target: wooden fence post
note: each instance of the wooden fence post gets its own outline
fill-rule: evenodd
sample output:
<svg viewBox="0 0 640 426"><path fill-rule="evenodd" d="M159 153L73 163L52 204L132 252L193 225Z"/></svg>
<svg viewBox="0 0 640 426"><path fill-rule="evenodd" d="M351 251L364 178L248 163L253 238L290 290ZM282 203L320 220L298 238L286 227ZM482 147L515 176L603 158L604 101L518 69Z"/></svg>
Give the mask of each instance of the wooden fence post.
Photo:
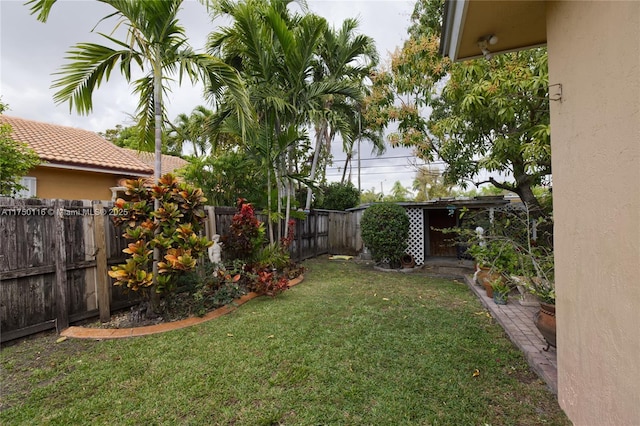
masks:
<svg viewBox="0 0 640 426"><path fill-rule="evenodd" d="M302 235L304 228L303 224L308 218L308 214L307 212L305 219L299 220L296 221L296 227L297 249L297 259L295 259L299 262L302 261L302 244L303 240Z"/></svg>
<svg viewBox="0 0 640 426"><path fill-rule="evenodd" d="M56 200L54 204L54 220L55 240L54 249L55 271L55 290L56 322L56 326L58 333L69 326L68 308L66 260L65 233L63 217L63 204L61 200Z"/></svg>
<svg viewBox="0 0 640 426"><path fill-rule="evenodd" d="M205 210L207 213L207 220L205 223L205 232L208 239L213 240L213 235L217 234L217 228L215 212L215 206L204 206Z"/></svg>
<svg viewBox="0 0 640 426"><path fill-rule="evenodd" d="M96 280L98 304L100 321L105 322L110 321L111 312L110 311L110 295L111 291L108 278L107 265L107 258L104 214L105 210L102 204L98 203L94 205L94 234L96 265Z"/></svg>
<svg viewBox="0 0 640 426"><path fill-rule="evenodd" d="M318 220L319 216L316 211L313 211L314 217L314 248L313 252L314 256L317 256L318 252Z"/></svg>

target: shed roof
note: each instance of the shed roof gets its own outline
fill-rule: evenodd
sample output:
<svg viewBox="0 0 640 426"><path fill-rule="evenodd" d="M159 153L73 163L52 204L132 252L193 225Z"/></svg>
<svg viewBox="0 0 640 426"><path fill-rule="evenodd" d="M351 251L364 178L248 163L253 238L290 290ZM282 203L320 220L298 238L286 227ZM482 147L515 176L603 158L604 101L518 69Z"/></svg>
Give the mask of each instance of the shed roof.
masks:
<svg viewBox="0 0 640 426"><path fill-rule="evenodd" d="M471 198L466 197L458 198L453 197L449 198L440 198L422 202L398 202L396 203L406 208L440 209L444 209L453 206L457 208L461 208L465 207L470 208L485 208L502 206L510 203L511 201L500 194L500 196L478 196ZM369 203L353 208L346 210L351 211L363 210L376 203Z"/></svg>

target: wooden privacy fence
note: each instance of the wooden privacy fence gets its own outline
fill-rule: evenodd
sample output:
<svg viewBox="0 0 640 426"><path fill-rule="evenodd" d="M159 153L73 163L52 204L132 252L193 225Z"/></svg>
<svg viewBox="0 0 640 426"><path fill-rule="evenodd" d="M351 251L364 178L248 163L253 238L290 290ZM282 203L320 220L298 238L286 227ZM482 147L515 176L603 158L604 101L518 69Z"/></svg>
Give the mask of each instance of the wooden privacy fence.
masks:
<svg viewBox="0 0 640 426"><path fill-rule="evenodd" d="M360 251L362 247L357 216L362 212L353 213L340 211L320 210L313 210L307 213L305 220L296 220L294 240L290 248L290 255L293 260L300 261L326 253L354 254ZM232 207L218 207L206 206L208 217L206 224L206 235L211 239L214 234L218 234L223 238L228 235L236 209ZM257 214L258 219L266 224L267 216L263 214ZM283 222L281 226L287 228Z"/></svg>
<svg viewBox="0 0 640 426"><path fill-rule="evenodd" d="M72 322L98 316L102 319L109 318L112 310L121 309L136 303L135 294L124 294L121 288L112 285L107 273L108 266L124 262L123 249L127 244L109 218L111 204L102 204L86 201L0 198L0 338L3 342L53 328L60 330L68 326Z"/></svg>
<svg viewBox="0 0 640 426"><path fill-rule="evenodd" d="M113 312L138 303L140 296L136 292L126 293L119 287L113 286L107 272L110 266L125 262L126 257L122 252L128 243L122 236L122 231L114 226L110 216L114 204L107 202L100 203L83 200L12 199L0 197L0 341L4 342L54 328L60 330L67 327L69 323L97 317L107 322ZM290 248L292 259L299 261L326 253L339 254L354 254L362 248L355 214L318 210L309 212L304 220L296 220L295 238ZM235 208L207 206L206 234L210 238L216 233L222 236L228 235ZM266 221L266 217L259 216L260 221Z"/></svg>

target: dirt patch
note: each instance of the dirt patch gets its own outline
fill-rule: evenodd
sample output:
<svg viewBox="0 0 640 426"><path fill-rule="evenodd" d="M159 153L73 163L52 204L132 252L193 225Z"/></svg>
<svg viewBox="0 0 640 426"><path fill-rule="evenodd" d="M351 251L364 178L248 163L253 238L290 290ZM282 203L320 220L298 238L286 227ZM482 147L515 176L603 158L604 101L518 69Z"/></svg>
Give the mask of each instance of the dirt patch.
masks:
<svg viewBox="0 0 640 426"><path fill-rule="evenodd" d="M0 355L0 397L0 411L7 409L22 402L37 387L44 386L61 379L75 368L77 359L94 342L86 341L71 341L57 343L59 337L52 331L35 335L22 339L18 339L3 345Z"/></svg>

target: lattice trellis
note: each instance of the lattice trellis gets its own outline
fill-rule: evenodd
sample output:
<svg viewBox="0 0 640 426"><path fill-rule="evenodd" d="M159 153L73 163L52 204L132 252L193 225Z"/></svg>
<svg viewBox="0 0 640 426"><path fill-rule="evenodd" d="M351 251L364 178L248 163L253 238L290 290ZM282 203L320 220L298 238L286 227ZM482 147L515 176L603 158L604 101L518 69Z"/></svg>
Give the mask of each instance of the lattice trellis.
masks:
<svg viewBox="0 0 640 426"><path fill-rule="evenodd" d="M416 265L423 265L425 257L424 250L424 216L423 209L415 208L407 208L406 210L410 220L410 224L408 242L407 253L413 256Z"/></svg>

